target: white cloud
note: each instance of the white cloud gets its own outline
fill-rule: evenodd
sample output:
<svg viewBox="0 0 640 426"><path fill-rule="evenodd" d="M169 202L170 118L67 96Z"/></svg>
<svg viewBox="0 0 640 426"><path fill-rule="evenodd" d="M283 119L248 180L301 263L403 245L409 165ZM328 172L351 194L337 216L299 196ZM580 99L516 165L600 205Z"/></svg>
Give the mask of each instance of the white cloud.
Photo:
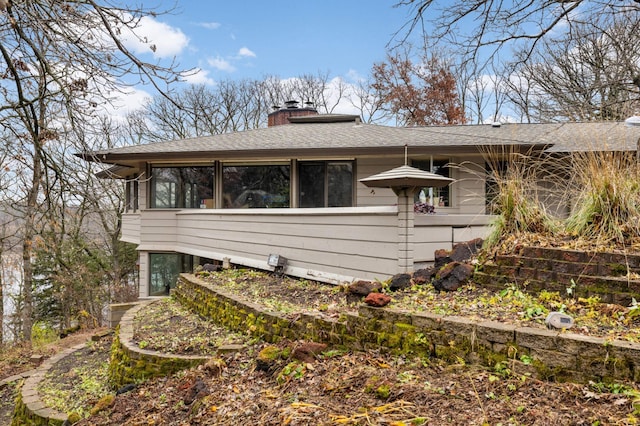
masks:
<svg viewBox="0 0 640 426"><path fill-rule="evenodd" d="M115 93L112 102L104 106L106 113L113 117L124 118L128 113L139 109L152 99L152 96L147 92L143 90L132 88L130 88L122 93Z"/></svg>
<svg viewBox="0 0 640 426"><path fill-rule="evenodd" d="M242 47L238 52L238 55L242 57L256 57L256 54L252 51L246 47Z"/></svg>
<svg viewBox="0 0 640 426"><path fill-rule="evenodd" d="M123 35L122 39L126 47L137 54L152 52L153 56L157 58L173 57L181 53L189 45L189 39L181 30L147 16L143 16L140 20L139 24L135 31L135 35L131 33Z"/></svg>
<svg viewBox="0 0 640 426"><path fill-rule="evenodd" d="M358 82L365 81L366 77L362 75L357 71L353 69L349 69L346 75L346 77L350 80L354 82Z"/></svg>
<svg viewBox="0 0 640 426"><path fill-rule="evenodd" d="M196 24L196 25L207 29L213 30L218 29L221 25L220 23L216 22L201 22Z"/></svg>
<svg viewBox="0 0 640 426"><path fill-rule="evenodd" d="M207 60L208 64L216 69L221 70L219 71L231 72L235 71L235 68L231 63L224 59L218 56L218 57L214 58L210 58Z"/></svg>
<svg viewBox="0 0 640 426"><path fill-rule="evenodd" d="M196 84L215 85L215 81L208 76L209 71L199 68L192 73L187 74L183 76L186 82L192 84Z"/></svg>

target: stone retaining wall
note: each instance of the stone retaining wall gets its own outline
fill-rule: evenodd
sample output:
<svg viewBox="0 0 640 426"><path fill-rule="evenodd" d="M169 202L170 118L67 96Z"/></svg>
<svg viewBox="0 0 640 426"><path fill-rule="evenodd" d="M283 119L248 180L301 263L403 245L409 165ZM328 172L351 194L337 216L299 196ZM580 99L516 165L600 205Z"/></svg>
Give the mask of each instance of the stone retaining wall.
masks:
<svg viewBox="0 0 640 426"><path fill-rule="evenodd" d="M44 361L42 365L26 378L24 383L21 388L17 398L12 421L12 426L56 426L63 425L68 418L67 414L55 410L47 407L41 402L37 389L41 380L43 380L49 369L55 365L58 361L74 352L83 348L86 343L82 343L73 347L60 352Z"/></svg>
<svg viewBox="0 0 640 426"><path fill-rule="evenodd" d="M640 298L640 280L633 278L640 274L640 255L634 254L580 251L552 248L532 247L523 247L512 255L499 255L490 263L484 264L474 276L474 281L488 288L501 289L507 284L513 283L523 286L527 291L536 292L542 290L557 291L564 295L570 287L574 294L581 297L598 296L604 302L629 306L633 298Z"/></svg>
<svg viewBox="0 0 640 426"><path fill-rule="evenodd" d="M338 319L326 317L321 313L302 313L294 318L288 318L279 313L266 311L263 307L226 292L191 275L182 274L173 294L181 303L203 316L236 331L251 333L270 342L276 342L282 339L301 339L327 343L356 350L371 349L385 349L393 352L440 358L450 362L464 362L478 363L492 367L507 368L516 373L530 373L540 378L584 382L589 381L640 380L640 344L620 341L613 341L571 333L485 321L477 321L461 317L436 315L424 312L416 313L387 308L377 308L361 305L357 314L344 314Z"/></svg>
<svg viewBox="0 0 640 426"><path fill-rule="evenodd" d="M137 383L153 377L167 376L176 372L205 363L211 357L203 356L168 354L139 348L133 341L133 320L138 311L153 301L149 301L132 307L122 316L113 341L109 366L109 376L110 384L116 389L128 384Z"/></svg>

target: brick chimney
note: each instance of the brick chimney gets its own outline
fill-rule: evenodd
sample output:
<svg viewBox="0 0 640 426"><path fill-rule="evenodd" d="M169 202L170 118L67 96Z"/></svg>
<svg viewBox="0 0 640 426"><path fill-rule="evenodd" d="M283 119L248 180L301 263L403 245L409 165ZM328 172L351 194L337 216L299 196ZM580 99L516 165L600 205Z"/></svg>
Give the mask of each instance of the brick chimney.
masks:
<svg viewBox="0 0 640 426"><path fill-rule="evenodd" d="M305 106L301 108L298 105L298 101L291 100L286 102L284 109L279 106L274 106L274 111L268 115L268 127L278 126L279 125L290 124L289 117L297 117L314 115L318 115L318 112L311 102L305 102Z"/></svg>

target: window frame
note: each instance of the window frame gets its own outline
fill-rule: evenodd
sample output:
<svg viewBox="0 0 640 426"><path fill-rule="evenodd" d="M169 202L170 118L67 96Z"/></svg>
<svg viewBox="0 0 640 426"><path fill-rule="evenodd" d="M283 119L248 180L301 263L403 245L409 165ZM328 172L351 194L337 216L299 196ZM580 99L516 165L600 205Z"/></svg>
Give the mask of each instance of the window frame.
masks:
<svg viewBox="0 0 640 426"><path fill-rule="evenodd" d="M356 207L356 192L357 188L356 183L356 161L352 159L344 160L298 160L296 166L297 185L296 192L296 199L297 205L301 208L323 208L346 207ZM351 202L349 206L329 206L329 166L332 164L348 164L351 168L351 192L350 196ZM302 193L301 167L305 165L322 165L323 169L323 206L302 207L301 198L302 200Z"/></svg>
<svg viewBox="0 0 640 426"><path fill-rule="evenodd" d="M416 158L411 160L411 165L416 168L450 178L452 177L451 159L447 157L429 156L429 158ZM427 203L431 204L435 208L450 208L454 207L453 198L454 200L453 193L451 186L449 185L441 188L429 187L428 186L422 187L420 191L416 191L414 201L419 202L420 193L425 189L428 190L426 194ZM435 199L434 190L447 190L447 196L448 204L440 205ZM434 165L437 162L444 162L444 166L437 166L448 171L446 175L437 172ZM428 161L429 163L428 171L418 165L420 164Z"/></svg>
<svg viewBox="0 0 640 426"><path fill-rule="evenodd" d="M186 209L209 208L215 208L217 172L217 164L213 163L179 164L172 163L168 164L157 164L149 163L148 170L150 178L148 185L148 199L147 204L149 209ZM200 198L202 197L193 198L198 194L193 194L194 187L197 188L199 184L192 182L185 182L183 188L178 188L177 182L169 181L164 181L175 186L173 190L176 193L170 197L174 204L173 206L165 207L157 207L157 177L154 173L154 169L197 169L195 168L211 169L210 179L211 183L210 190L211 194L211 198ZM182 200L177 200L177 193L182 193ZM210 205L203 203L202 200L210 200ZM187 203L187 192L189 199L189 203ZM187 204L193 204L188 207Z"/></svg>

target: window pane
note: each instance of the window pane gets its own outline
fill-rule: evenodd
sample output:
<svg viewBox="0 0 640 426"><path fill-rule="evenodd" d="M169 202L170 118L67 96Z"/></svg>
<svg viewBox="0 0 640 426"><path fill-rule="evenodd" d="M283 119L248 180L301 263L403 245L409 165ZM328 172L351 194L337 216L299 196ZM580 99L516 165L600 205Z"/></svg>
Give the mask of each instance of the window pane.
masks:
<svg viewBox="0 0 640 426"><path fill-rule="evenodd" d="M214 167L168 167L162 168L154 167L152 170L152 189L151 208L213 208Z"/></svg>
<svg viewBox="0 0 640 426"><path fill-rule="evenodd" d="M433 206L448 207L450 206L450 190L449 185L441 188L424 187L419 191L416 192L414 202L418 202L427 203ZM447 160L412 160L412 166L422 170L431 172L446 177L450 177L450 168L448 167L449 161Z"/></svg>
<svg viewBox="0 0 640 426"><path fill-rule="evenodd" d="M442 207L445 206L450 206L450 188L448 185L440 188L433 188L434 205ZM448 166L449 162L448 160L433 160L433 167L431 171L436 174L447 177L450 177L450 170Z"/></svg>
<svg viewBox="0 0 640 426"><path fill-rule="evenodd" d="M149 253L150 265L150 281L149 296L157 296L168 295L170 288L175 287L178 276L182 269L182 255L174 253Z"/></svg>
<svg viewBox="0 0 640 426"><path fill-rule="evenodd" d="M302 208L325 207L325 202L324 190L325 188L325 163L299 163L299 206Z"/></svg>
<svg viewBox="0 0 640 426"><path fill-rule="evenodd" d="M290 169L288 165L267 165L263 166L223 166L223 208L264 208L289 207L290 179Z"/></svg>
<svg viewBox="0 0 640 426"><path fill-rule="evenodd" d="M353 180L352 163L329 163L327 167L328 189L328 207L349 207L353 205Z"/></svg>

